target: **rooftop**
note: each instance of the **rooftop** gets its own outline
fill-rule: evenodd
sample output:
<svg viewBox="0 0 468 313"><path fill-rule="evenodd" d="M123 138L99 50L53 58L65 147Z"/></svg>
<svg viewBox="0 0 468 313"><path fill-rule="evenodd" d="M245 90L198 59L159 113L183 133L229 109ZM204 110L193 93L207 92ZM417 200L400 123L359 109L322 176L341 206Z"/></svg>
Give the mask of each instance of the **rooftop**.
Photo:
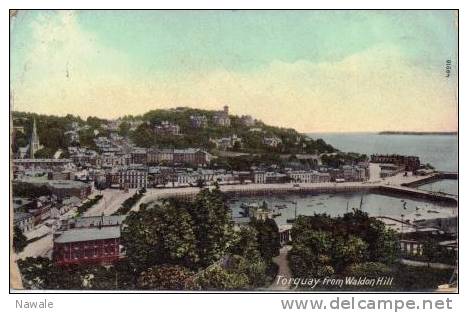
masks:
<svg viewBox="0 0 468 313"><path fill-rule="evenodd" d="M67 243L87 241L120 238L121 233L120 230L120 226L109 226L111 227L93 228L76 228L64 231L53 241L56 243Z"/></svg>
<svg viewBox="0 0 468 313"><path fill-rule="evenodd" d="M126 217L122 215L115 215L113 216L94 216L82 217L70 219L69 218L68 223L73 222L75 223L75 227L78 228L94 226L98 226L100 222L102 226L111 225L120 225Z"/></svg>

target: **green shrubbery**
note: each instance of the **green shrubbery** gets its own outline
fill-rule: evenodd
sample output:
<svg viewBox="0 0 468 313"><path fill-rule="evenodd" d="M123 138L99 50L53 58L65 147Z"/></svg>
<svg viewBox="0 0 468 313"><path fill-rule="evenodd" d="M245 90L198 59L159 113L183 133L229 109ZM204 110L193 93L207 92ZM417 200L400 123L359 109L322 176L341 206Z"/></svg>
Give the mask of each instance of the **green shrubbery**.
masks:
<svg viewBox="0 0 468 313"><path fill-rule="evenodd" d="M111 215L123 215L127 214L136 203L143 197L146 192L146 188L144 188L134 193L135 194L124 201L119 209Z"/></svg>
<svg viewBox="0 0 468 313"><path fill-rule="evenodd" d="M103 197L102 195L97 195L92 199L88 200L82 204L82 205L77 208L77 215L79 216L83 214L90 208L100 201Z"/></svg>

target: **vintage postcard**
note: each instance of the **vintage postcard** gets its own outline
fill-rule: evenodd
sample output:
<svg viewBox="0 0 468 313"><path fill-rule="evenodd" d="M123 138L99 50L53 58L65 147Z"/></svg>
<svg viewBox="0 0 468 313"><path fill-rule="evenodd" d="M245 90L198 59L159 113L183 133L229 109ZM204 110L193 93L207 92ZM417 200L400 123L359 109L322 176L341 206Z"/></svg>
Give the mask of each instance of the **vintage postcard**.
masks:
<svg viewBox="0 0 468 313"><path fill-rule="evenodd" d="M458 292L458 10L10 10L10 287L12 291L64 291L299 292Z"/></svg>

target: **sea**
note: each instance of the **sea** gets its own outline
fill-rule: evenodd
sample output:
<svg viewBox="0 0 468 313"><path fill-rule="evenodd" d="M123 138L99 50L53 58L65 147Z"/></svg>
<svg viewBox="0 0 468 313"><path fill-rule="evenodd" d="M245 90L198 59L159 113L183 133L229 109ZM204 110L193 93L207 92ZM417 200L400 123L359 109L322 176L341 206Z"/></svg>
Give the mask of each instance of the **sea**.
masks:
<svg viewBox="0 0 468 313"><path fill-rule="evenodd" d="M387 216L400 219L402 215L411 216L415 218L433 218L458 215L458 208L427 201L369 193L338 193L336 194L302 195L286 195L265 197L261 196L253 196L239 197L230 205L234 217L240 216L242 203L261 203L265 201L270 209L279 214L275 219L279 225L287 223L287 219L291 219L296 215L310 215L324 213L334 216L342 215L354 208L360 208L373 216ZM438 170L458 172L458 135L381 135L377 133L313 133L308 135L314 139L321 139L344 152L355 152L369 155L374 154L398 154L419 156L421 163L429 163ZM417 187L426 190L443 192L458 195L458 180L442 180Z"/></svg>
<svg viewBox="0 0 468 313"><path fill-rule="evenodd" d="M322 139L336 148L344 152L355 152L369 155L374 154L393 154L412 155L419 156L421 163L425 164L429 163L437 169L444 171L458 171L458 135L381 135L377 133L311 133L307 135L314 139Z"/></svg>

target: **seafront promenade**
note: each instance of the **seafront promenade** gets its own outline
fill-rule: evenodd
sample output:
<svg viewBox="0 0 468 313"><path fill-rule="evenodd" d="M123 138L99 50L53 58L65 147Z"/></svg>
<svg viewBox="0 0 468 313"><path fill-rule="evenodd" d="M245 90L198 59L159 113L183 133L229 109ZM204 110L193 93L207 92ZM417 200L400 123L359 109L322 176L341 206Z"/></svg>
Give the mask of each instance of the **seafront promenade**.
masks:
<svg viewBox="0 0 468 313"><path fill-rule="evenodd" d="M323 193L366 192L384 193L394 195L400 195L437 202L442 202L449 205L457 205L458 201L458 196L445 193L432 192L418 189L407 186L417 183L422 180L429 180L433 181L441 178L440 173L434 173L434 174L423 176L404 175L400 174L382 179L376 179L363 182L344 182L338 183L334 182L320 183L302 183L296 184L292 183L276 184L247 184L221 185L220 190L229 195L233 196L256 195L267 195L287 193L311 193L316 194ZM172 197L192 197L198 193L201 188L195 187L177 187L175 188L149 189L144 197L134 206L133 210L138 210L139 204L146 203Z"/></svg>

